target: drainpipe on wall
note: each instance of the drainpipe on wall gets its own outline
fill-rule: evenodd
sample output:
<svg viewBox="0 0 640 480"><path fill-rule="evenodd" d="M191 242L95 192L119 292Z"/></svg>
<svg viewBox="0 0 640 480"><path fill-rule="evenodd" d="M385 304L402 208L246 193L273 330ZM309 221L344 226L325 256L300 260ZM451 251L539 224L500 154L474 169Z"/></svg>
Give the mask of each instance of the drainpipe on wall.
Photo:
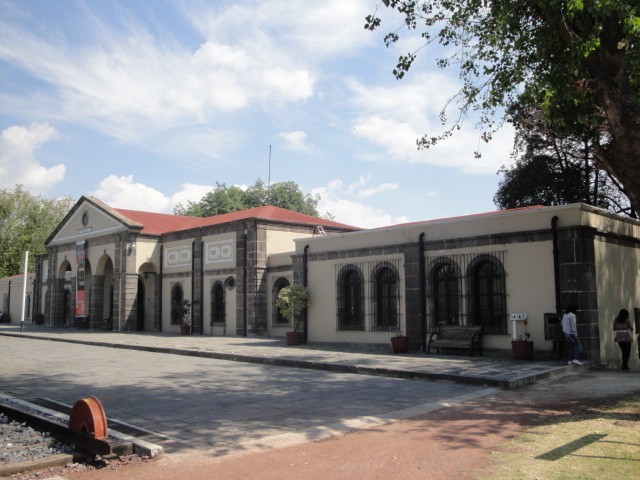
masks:
<svg viewBox="0 0 640 480"><path fill-rule="evenodd" d="M203 305L204 299L204 241L201 241L201 259L200 282L200 314L202 329L200 333L204 335L205 331L204 326L204 303ZM201 236L202 239L202 233Z"/></svg>
<svg viewBox="0 0 640 480"><path fill-rule="evenodd" d="M303 259L303 277L302 279L304 288L308 286L308 253L309 245L304 246ZM304 327L303 332L304 344L307 344L308 338L308 317L307 310L306 306L303 312L303 317Z"/></svg>
<svg viewBox="0 0 640 480"><path fill-rule="evenodd" d="M195 323L194 313L195 307L194 303L195 283L195 239L192 242L192 250L191 281L191 331L194 332L196 326Z"/></svg>
<svg viewBox="0 0 640 480"><path fill-rule="evenodd" d="M424 241L425 234L423 231L419 236L419 241L418 245L419 249L419 290L420 312L421 336L421 351L426 354L426 337L427 333L426 314L426 276L424 254L425 250Z"/></svg>
<svg viewBox="0 0 640 480"><path fill-rule="evenodd" d="M162 332L163 312L163 276L162 278L163 272L163 244L160 247L160 260L158 280L157 283L159 284L155 287L158 289L158 311L159 317L158 332Z"/></svg>
<svg viewBox="0 0 640 480"><path fill-rule="evenodd" d="M12 283L11 279L8 283L7 305L7 311L5 312L8 316L10 314L11 310L11 289Z"/></svg>
<svg viewBox="0 0 640 480"><path fill-rule="evenodd" d="M248 285L247 278L247 263L248 259L247 250L247 235L246 230L243 236L243 301L243 336L247 338L247 298L248 294L247 289Z"/></svg>
<svg viewBox="0 0 640 480"><path fill-rule="evenodd" d="M552 232L553 254L554 275L555 297L556 309L556 313L559 314L562 312L561 300L560 283L559 253L558 246L558 239L557 228L558 216L554 216L551 221Z"/></svg>

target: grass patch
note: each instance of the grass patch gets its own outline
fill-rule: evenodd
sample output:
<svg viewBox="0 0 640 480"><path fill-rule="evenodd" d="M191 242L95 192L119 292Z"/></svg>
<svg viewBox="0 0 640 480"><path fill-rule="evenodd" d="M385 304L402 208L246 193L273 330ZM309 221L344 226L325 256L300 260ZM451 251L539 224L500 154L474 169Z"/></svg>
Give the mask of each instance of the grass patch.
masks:
<svg viewBox="0 0 640 480"><path fill-rule="evenodd" d="M618 480L622 478L640 478L640 400L637 395L618 399L613 403L606 405L595 404L579 406L567 405L565 413L558 415L542 415L537 426L532 427L524 434L502 445L500 450L492 453L491 467L478 473L475 477L482 480L515 479L563 480L568 479Z"/></svg>

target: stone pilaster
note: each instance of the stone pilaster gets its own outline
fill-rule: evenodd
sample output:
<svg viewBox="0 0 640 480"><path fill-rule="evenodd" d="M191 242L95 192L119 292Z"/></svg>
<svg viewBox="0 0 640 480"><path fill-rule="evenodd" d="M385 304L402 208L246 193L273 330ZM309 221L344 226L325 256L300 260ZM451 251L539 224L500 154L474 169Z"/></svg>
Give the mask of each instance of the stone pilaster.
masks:
<svg viewBox="0 0 640 480"><path fill-rule="evenodd" d="M558 229L558 241L561 300L563 308L572 303L577 306L577 320L579 337L582 344L585 357L589 359L599 359L599 328L594 240L595 236L595 230L588 227L574 227L566 229Z"/></svg>
<svg viewBox="0 0 640 480"><path fill-rule="evenodd" d="M92 278L89 311L89 328L92 330L100 330L104 328L103 322L104 310L104 290L105 276L94 276Z"/></svg>

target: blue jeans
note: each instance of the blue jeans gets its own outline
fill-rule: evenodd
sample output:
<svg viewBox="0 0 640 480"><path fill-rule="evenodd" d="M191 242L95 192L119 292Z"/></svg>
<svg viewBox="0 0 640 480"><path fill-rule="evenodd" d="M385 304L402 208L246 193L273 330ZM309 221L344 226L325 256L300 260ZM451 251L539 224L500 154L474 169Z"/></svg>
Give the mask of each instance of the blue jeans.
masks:
<svg viewBox="0 0 640 480"><path fill-rule="evenodd" d="M568 360L571 361L575 359L579 359L580 355L582 351L582 347L580 341L576 335L564 333L565 339L570 348L569 352L569 356Z"/></svg>

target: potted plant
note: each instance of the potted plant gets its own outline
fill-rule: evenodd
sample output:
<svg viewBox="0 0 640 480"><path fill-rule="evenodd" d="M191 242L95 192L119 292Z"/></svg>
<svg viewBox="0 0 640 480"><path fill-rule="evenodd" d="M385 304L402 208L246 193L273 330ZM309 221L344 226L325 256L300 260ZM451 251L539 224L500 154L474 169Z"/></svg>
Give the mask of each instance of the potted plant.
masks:
<svg viewBox="0 0 640 480"><path fill-rule="evenodd" d="M43 325L44 323L44 316L42 313L38 312L39 313L34 314L33 321L36 325Z"/></svg>
<svg viewBox="0 0 640 480"><path fill-rule="evenodd" d="M281 289L278 294L275 304L280 311L283 317L289 321L293 327L293 331L287 332L286 335L287 345L296 345L304 343L304 333L299 331L300 323L300 315L310 304L310 295L308 287L298 284L293 284Z"/></svg>
<svg viewBox="0 0 640 480"><path fill-rule="evenodd" d="M407 353L409 346L409 339L401 330L397 330L392 338L391 336L391 342L393 353Z"/></svg>
<svg viewBox="0 0 640 480"><path fill-rule="evenodd" d="M180 331L182 335L187 335L191 333L191 321L190 317L191 309L191 303L189 299L184 299L184 300L172 303L172 318L177 319L180 326Z"/></svg>
<svg viewBox="0 0 640 480"><path fill-rule="evenodd" d="M532 360L533 348L534 342L529 340L530 338L530 334L527 329L528 319L523 320L524 330L523 334L519 336L517 340L512 340L512 348L514 359Z"/></svg>

